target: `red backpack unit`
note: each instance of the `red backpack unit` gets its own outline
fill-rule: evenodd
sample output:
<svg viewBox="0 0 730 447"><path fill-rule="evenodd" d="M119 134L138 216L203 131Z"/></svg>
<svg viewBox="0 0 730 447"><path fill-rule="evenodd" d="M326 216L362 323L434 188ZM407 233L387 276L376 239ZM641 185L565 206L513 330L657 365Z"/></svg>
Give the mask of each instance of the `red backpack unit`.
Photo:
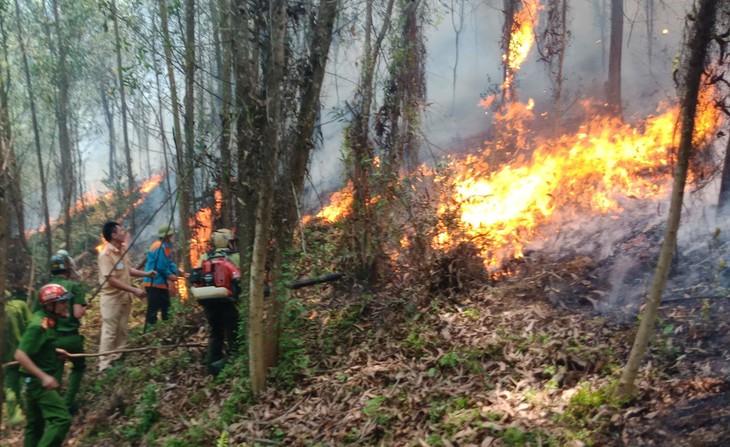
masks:
<svg viewBox="0 0 730 447"><path fill-rule="evenodd" d="M194 269L191 275L191 281L193 285L191 288L191 293L198 301L226 299L230 301L235 301L240 293L240 271L236 265L224 256L220 256L204 260L199 268Z"/></svg>

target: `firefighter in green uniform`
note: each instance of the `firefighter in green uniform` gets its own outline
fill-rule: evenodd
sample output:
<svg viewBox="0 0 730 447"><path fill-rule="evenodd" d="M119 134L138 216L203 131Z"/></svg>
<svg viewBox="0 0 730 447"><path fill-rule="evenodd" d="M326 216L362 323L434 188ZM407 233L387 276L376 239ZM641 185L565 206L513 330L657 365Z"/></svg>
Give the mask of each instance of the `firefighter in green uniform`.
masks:
<svg viewBox="0 0 730 447"><path fill-rule="evenodd" d="M4 352L2 363L7 363L13 360L14 353L26 328L29 323L32 316L31 312L25 300L25 297L18 293L11 294L6 291L6 295L7 300L4 305L6 319L6 323L4 341ZM20 366L15 364L5 368L4 385L6 397L5 401L7 410L9 425L14 425L20 423L23 419L22 411L19 404L20 392Z"/></svg>
<svg viewBox="0 0 730 447"><path fill-rule="evenodd" d="M80 321L88 307L85 298L85 288L80 284L70 279L73 270L70 256L58 251L51 259L50 263L51 277L50 282L64 287L73 296L69 302L69 316L65 318L59 318L56 329L58 338L55 346L72 354L79 354L84 352L84 337L79 333ZM75 414L78 410L76 399L86 367L85 357L70 358L72 367L64 396L64 400L71 414ZM62 382L65 359L60 358L55 377L60 385Z"/></svg>
<svg viewBox="0 0 730 447"><path fill-rule="evenodd" d="M70 427L72 418L62 397L58 392L59 384L54 375L58 366L58 354L55 347L57 318L68 316L68 302L72 295L63 287L57 284L47 284L40 289L38 299L40 309L34 313L32 318L22 337L14 356L21 366L21 372L24 377L24 386L26 409L26 421L24 447L60 447Z"/></svg>

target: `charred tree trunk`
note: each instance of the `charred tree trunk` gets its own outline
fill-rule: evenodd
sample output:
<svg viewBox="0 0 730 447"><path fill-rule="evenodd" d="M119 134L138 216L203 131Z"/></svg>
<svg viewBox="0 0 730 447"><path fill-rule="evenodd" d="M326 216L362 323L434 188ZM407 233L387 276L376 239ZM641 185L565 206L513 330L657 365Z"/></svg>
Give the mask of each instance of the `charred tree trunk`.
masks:
<svg viewBox="0 0 730 447"><path fill-rule="evenodd" d="M609 56L609 61L608 80L606 86L607 103L611 113L618 117L622 117L621 77L622 51L623 37L623 0L611 0L611 26Z"/></svg>
<svg viewBox="0 0 730 447"><path fill-rule="evenodd" d="M716 0L700 0L698 12L695 18L692 32L688 45L689 56L684 65L684 93L680 113L681 126L678 158L674 173L674 178L667 224L657 266L650 291L646 299L639 326L629 358L624 368L616 393L621 397L628 397L633 393L635 380L655 326L657 310L659 306L669 272L677 241L677 235L680 223L681 211L690 158L692 151L692 142L699 91L709 44L712 38L717 4Z"/></svg>
<svg viewBox="0 0 730 447"><path fill-rule="evenodd" d="M515 99L514 82L514 72L511 66L512 53L511 48L511 44L513 29L515 22L515 16L521 6L519 0L504 0L504 13L505 19L503 27L501 43L503 54L503 78L501 104L502 107Z"/></svg>

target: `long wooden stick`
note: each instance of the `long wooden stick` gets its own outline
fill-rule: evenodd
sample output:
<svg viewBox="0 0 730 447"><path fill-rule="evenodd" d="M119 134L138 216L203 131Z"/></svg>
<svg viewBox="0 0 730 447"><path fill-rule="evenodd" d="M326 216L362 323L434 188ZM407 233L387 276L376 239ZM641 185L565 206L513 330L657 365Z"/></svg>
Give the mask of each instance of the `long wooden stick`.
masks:
<svg viewBox="0 0 730 447"><path fill-rule="evenodd" d="M98 353L79 353L75 354L69 353L64 354L63 357L74 358L89 357L96 357L120 353L124 353L148 351L158 349L190 348L202 348L207 347L207 344L189 344L184 344L167 345L157 346L151 346L136 348L132 348L120 349ZM16 361L4 363L1 367L5 367L20 364Z"/></svg>

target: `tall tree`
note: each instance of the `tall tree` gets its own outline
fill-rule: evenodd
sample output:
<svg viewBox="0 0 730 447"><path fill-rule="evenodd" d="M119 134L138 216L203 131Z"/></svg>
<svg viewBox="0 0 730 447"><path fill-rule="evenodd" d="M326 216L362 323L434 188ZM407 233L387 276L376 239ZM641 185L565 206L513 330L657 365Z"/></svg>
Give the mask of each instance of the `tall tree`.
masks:
<svg viewBox="0 0 730 447"><path fill-rule="evenodd" d="M610 37L609 60L608 79L606 85L606 91L607 103L611 113L618 117L622 116L621 76L623 34L623 24L624 20L623 5L623 0L611 0L611 17L610 21L611 27Z"/></svg>
<svg viewBox="0 0 730 447"><path fill-rule="evenodd" d="M223 203L229 204L233 203L231 183L232 163L231 149L232 123L232 67L233 35L231 27L232 18L230 0L218 0L217 32L219 51L219 64L220 106L219 119L221 127L221 135L219 145L221 160L219 186L221 190ZM221 223L223 227L230 228L233 224L233 206L225 206L221 211Z"/></svg>
<svg viewBox="0 0 730 447"><path fill-rule="evenodd" d="M186 160L183 147L180 119L180 112L175 75L175 64L172 51L173 45L169 31L168 16L168 9L166 0L158 0L160 19L160 30L162 34L166 68L170 93L173 122L173 141L175 149L176 185L180 199L178 208L182 238L182 253L189 253L189 247L191 236L189 221L191 207L191 190L188 183L190 174L185 167ZM190 256L183 256L183 269L188 272L190 268Z"/></svg>
<svg viewBox="0 0 730 447"><path fill-rule="evenodd" d="M454 4L454 0L451 1L450 15L455 37L454 48L454 62L452 78L452 92L451 113L454 114L455 104L455 97L460 50L460 39L463 28L464 20L464 9L466 0L458 0L458 9Z"/></svg>
<svg viewBox="0 0 730 447"><path fill-rule="evenodd" d="M282 152L284 170L277 183L277 203L274 221L279 223L274 236L276 243L274 266L273 296L278 297L287 290L276 290L277 277L282 271L285 260L285 255L290 249L299 220L297 204L302 194L307 167L314 148L314 134L318 113L320 109L320 98L335 21L340 7L340 0L323 0L318 4L315 23L310 31L307 46L309 53L303 57L302 63L309 75L302 79L301 92L293 134L284 139L289 142L287 151ZM267 310L266 331L267 337L265 351L267 367L274 366L277 361L280 330L279 318L282 308L282 299L271 299L266 302L271 307Z"/></svg>
<svg viewBox="0 0 730 447"><path fill-rule="evenodd" d="M375 154L369 131L371 110L375 93L375 70L378 57L381 53L382 45L390 26L394 0L388 0L380 29L374 39L372 34L374 18L373 4L372 0L366 0L365 31L362 63L356 96L356 103L352 109L353 117L346 131L349 144L352 155L351 159L352 165L350 176L353 187L351 239L353 252L356 257L355 274L358 279L367 282L375 282L377 275L378 262L382 256L382 249L379 245L377 223L374 218L374 205L371 199L374 195L372 188L372 174L375 162Z"/></svg>
<svg viewBox="0 0 730 447"><path fill-rule="evenodd" d="M113 21L115 44L116 65L120 98L120 104L122 123L123 147L125 158L127 179L128 201L128 207L131 223L131 230L134 234L136 227L134 204L136 200L136 184L133 167L131 151L128 133L128 113L126 100L125 77L125 72L122 60L122 43L119 30L119 12L116 5L116 0L111 0L111 10Z"/></svg>
<svg viewBox="0 0 730 447"><path fill-rule="evenodd" d="M188 197L181 202L181 208L192 215L194 205L195 183L195 168L193 163L195 155L195 94L196 50L195 27L195 0L185 0L185 49L184 70L185 80L184 117L184 156L182 174L184 178L184 188L183 195Z"/></svg>
<svg viewBox="0 0 730 447"><path fill-rule="evenodd" d="M714 0L699 0L699 8L694 20L687 48L688 56L683 67L683 98L680 111L680 136L678 156L675 169L667 223L657 266L649 293L646 298L638 330L627 362L623 370L616 394L625 398L633 393L635 379L652 335L656 320L656 316L669 272L677 241L684 191L686 183L690 157L692 153L695 118L701 81L709 45L712 40L718 2Z"/></svg>
<svg viewBox="0 0 730 447"><path fill-rule="evenodd" d="M287 22L286 7L286 0L270 0L268 4L267 18L270 27L267 34L268 38L264 45L262 72L264 81L266 121L261 135L264 146L268 148L268 153L259 163L262 168L258 182L259 198L257 206L254 242L252 250L250 275L249 338L250 378L254 395L259 396L265 387L266 369L264 322L264 287L266 280L266 265L274 203L274 188L281 147L282 110L283 104L282 86L286 68L285 53L286 26Z"/></svg>
<svg viewBox="0 0 730 447"><path fill-rule="evenodd" d="M9 184L8 183L7 158L10 151L11 139L9 115L7 108L7 88L5 80L6 66L4 59L0 63L0 298L0 329L0 361L4 360L5 334L5 311L4 307L6 287L6 265L8 257L8 232L6 215ZM4 370L0 366L0 383L4 383ZM4 400L4 392L0 392L0 409L2 409ZM4 2L0 2L0 14L5 14ZM0 423L3 418L0 413Z"/></svg>
<svg viewBox="0 0 730 447"><path fill-rule="evenodd" d="M556 131L559 123L560 109L560 103L562 98L563 84L563 74L565 55L568 37L567 20L568 0L548 0L546 7L547 22L545 27L538 37L537 44L537 48L540 54L540 58L548 67L550 79L553 86L553 96L554 100L553 121Z"/></svg>
<svg viewBox="0 0 730 447"><path fill-rule="evenodd" d="M70 250L72 246L71 233L71 211L75 188L74 158L71 153L72 152L68 121L69 113L69 83L67 63L67 49L65 37L62 29L59 2L61 0L52 0L53 12L53 22L57 48L57 86L58 100L56 114L59 132L59 144L63 174L61 180L62 209L64 214L64 240L66 249Z"/></svg>
<svg viewBox="0 0 730 447"><path fill-rule="evenodd" d="M520 0L504 0L504 22L502 31L501 46L503 54L502 69L503 67L503 78L501 102L502 106L515 99L514 80L514 71L512 67L511 60L514 56L513 52L511 48L512 44L512 37L515 25L515 17L519 10L521 5Z"/></svg>

